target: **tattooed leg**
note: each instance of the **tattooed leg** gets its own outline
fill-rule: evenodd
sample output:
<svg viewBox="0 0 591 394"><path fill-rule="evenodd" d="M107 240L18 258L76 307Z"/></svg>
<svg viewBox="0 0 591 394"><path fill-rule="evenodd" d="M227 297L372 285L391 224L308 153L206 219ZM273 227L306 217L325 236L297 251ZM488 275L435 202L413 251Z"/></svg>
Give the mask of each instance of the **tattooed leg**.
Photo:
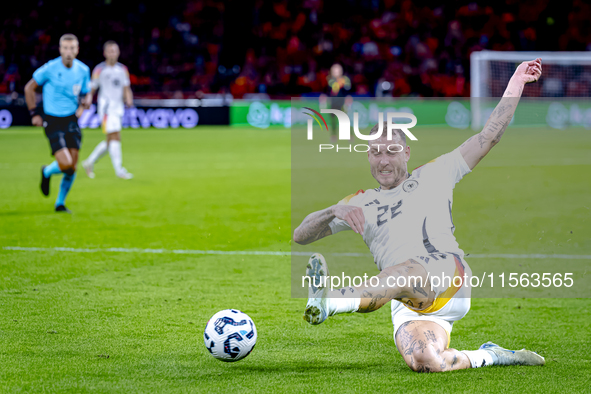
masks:
<svg viewBox="0 0 591 394"><path fill-rule="evenodd" d="M352 288L352 292L359 295L361 300L357 312L364 313L373 312L394 299L405 303L410 307L419 311L429 307L432 303L436 294L432 291L428 282L428 276L426 270L416 261L411 259L401 264L384 269L378 275L367 280L364 286Z"/></svg>
<svg viewBox="0 0 591 394"><path fill-rule="evenodd" d="M415 320L404 323L398 330L396 334L396 342L398 350L409 367L416 372L439 372L470 368L471 364L469 359L464 353L452 348L448 348L448 336L445 330L438 324L431 321Z"/></svg>

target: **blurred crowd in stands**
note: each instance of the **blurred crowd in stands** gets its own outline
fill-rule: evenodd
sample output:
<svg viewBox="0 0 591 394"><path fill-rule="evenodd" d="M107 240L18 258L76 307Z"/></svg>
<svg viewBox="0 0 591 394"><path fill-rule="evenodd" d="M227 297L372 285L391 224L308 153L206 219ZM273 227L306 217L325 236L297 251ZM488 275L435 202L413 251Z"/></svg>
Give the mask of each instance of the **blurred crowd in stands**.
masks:
<svg viewBox="0 0 591 394"><path fill-rule="evenodd" d="M329 94L333 88L330 75L331 66L336 63L342 64L348 94L363 96L409 96L442 97L469 96L469 57L471 52L485 49L509 51L547 50L552 51L591 51L591 6L582 0L500 0L489 3L464 1L358 0L243 0L242 8L234 9L235 1L196 0L142 3L113 0L90 0L82 10L79 2L57 6L55 2L26 0L13 9L5 10L0 28L0 94L20 93L36 68L58 56L58 39L64 32L75 33L80 41L80 59L92 68L102 60L102 44L109 39L117 41L121 48L121 62L128 66L136 96L186 98L211 93L229 93L238 98L259 93L282 97L323 92ZM229 15L241 11L239 18Z"/></svg>

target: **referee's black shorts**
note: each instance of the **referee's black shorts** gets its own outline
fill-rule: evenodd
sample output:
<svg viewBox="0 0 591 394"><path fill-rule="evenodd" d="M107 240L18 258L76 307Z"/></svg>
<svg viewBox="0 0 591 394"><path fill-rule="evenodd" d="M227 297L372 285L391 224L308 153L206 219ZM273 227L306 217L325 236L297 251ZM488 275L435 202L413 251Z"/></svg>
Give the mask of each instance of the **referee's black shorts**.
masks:
<svg viewBox="0 0 591 394"><path fill-rule="evenodd" d="M66 148L80 149L82 137L82 134L78 124L78 118L74 115L63 117L55 117L46 114L44 117L44 123L45 133L49 141L51 149L53 155L61 149Z"/></svg>

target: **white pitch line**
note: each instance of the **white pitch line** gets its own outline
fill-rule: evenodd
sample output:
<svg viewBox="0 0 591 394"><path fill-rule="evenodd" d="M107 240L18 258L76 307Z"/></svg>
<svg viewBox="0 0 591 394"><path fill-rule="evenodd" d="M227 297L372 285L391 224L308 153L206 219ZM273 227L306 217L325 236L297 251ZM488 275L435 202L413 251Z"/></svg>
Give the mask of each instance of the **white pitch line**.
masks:
<svg viewBox="0 0 591 394"><path fill-rule="evenodd" d="M471 254L464 256L468 259L473 258L496 258L519 259L577 259L591 259L591 255L579 255L557 254Z"/></svg>
<svg viewBox="0 0 591 394"><path fill-rule="evenodd" d="M237 251L203 250L179 249L178 250L162 249L122 248L79 248L57 247L48 248L40 247L32 247L4 246L2 250L20 251L59 252L88 253L101 253L105 252L126 253L163 254L183 254L206 255L258 255L281 256L297 255L298 256L309 256L312 252L307 252L259 251ZM591 255L546 254L471 254L464 256L468 259L475 258L494 258L517 259L578 259L587 260L591 259ZM330 255L336 256L353 257L371 257L370 253L330 253Z"/></svg>
<svg viewBox="0 0 591 394"><path fill-rule="evenodd" d="M86 253L116 252L121 253L133 253L156 254L185 254L208 255L268 255L285 256L290 255L290 252L272 251L231 251L209 250L187 250L183 249L179 250L159 249L122 248L79 248L57 247L50 248L36 247L18 247L8 246L3 248L4 250L23 251L38 251L63 252ZM305 255L309 255L309 253L305 253Z"/></svg>

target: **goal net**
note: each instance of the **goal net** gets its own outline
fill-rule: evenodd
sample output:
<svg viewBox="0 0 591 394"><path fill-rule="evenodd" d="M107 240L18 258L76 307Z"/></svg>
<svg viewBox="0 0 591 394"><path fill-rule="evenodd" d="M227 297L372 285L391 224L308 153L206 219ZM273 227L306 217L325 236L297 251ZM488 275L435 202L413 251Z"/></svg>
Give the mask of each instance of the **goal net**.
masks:
<svg viewBox="0 0 591 394"><path fill-rule="evenodd" d="M472 53L470 58L472 123L474 129L482 127L495 104L502 95L517 66L523 61L532 60L538 57L542 58L543 70L542 78L537 83L528 85L523 93L524 99L520 105L523 125L529 122L546 123L551 127L562 128L574 125L580 125L591 127L591 59L591 52L523 52L480 51Z"/></svg>

